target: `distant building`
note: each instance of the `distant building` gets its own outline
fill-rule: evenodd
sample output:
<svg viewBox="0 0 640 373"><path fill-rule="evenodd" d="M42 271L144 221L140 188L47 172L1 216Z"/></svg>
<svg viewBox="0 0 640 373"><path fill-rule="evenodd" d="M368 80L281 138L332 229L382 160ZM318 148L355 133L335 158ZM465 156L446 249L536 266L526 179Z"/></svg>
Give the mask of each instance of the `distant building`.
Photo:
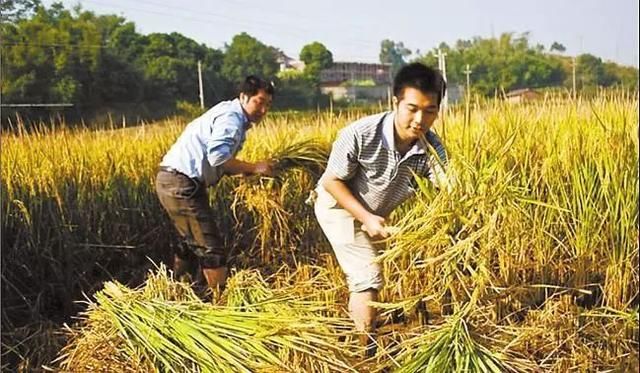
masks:
<svg viewBox="0 0 640 373"><path fill-rule="evenodd" d="M329 95L334 99L339 100L346 100L352 102L359 101L376 102L382 100L386 102L388 99L390 93L390 87L385 85L375 86L364 86L342 85L335 86L331 85L321 86L321 93Z"/></svg>
<svg viewBox="0 0 640 373"><path fill-rule="evenodd" d="M330 68L324 69L320 72L320 82L326 85L337 85L347 81L364 81L371 80L377 85L390 85L392 80L391 73L391 65L387 64L348 62L334 62Z"/></svg>
<svg viewBox="0 0 640 373"><path fill-rule="evenodd" d="M282 51L278 51L277 56L277 61L280 66L280 71L282 71L290 69L294 69L300 71L304 70L305 64L303 61L297 60L288 56Z"/></svg>
<svg viewBox="0 0 640 373"><path fill-rule="evenodd" d="M530 88L524 88L522 89L518 89L510 91L506 95L506 101L510 103L519 103L531 101L540 98L540 93Z"/></svg>
<svg viewBox="0 0 640 373"><path fill-rule="evenodd" d="M392 81L390 64L365 63L353 62L334 62L330 68L324 69L320 72L320 88L322 93L331 95L335 99L345 99L351 101L370 101L387 100L390 93L390 89Z"/></svg>

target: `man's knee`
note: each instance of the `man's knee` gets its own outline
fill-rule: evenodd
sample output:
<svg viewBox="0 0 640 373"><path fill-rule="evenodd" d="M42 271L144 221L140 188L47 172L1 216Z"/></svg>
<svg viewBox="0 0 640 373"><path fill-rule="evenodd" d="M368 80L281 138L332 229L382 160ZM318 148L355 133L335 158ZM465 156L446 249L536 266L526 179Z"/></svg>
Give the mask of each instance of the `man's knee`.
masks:
<svg viewBox="0 0 640 373"><path fill-rule="evenodd" d="M363 276L348 276L347 280L349 287L349 291L352 293L360 293L368 291L375 291L376 293L381 289L383 285L383 281L381 273L378 271L373 271Z"/></svg>

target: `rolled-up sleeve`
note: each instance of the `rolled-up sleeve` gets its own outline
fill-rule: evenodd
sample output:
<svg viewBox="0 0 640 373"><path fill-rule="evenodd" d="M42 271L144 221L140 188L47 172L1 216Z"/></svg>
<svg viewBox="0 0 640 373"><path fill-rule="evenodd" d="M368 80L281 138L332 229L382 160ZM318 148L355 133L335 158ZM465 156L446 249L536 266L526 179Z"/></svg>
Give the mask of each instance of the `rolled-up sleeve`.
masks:
<svg viewBox="0 0 640 373"><path fill-rule="evenodd" d="M357 158L358 158L359 148L356 133L352 127L347 127L340 131L340 132L332 147L327 166L327 170L331 172L336 178L343 180L347 180L353 177L358 165Z"/></svg>
<svg viewBox="0 0 640 373"><path fill-rule="evenodd" d="M234 115L225 115L216 118L212 126L210 135L206 143L207 149L207 158L211 167L217 167L223 164L233 157L240 149L243 129L244 125L238 117Z"/></svg>

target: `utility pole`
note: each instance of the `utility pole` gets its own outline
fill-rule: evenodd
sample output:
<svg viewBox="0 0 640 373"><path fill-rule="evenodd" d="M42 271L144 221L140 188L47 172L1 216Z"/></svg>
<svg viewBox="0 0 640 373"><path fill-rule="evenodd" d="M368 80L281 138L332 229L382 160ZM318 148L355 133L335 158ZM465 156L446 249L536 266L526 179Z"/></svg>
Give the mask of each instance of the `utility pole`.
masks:
<svg viewBox="0 0 640 373"><path fill-rule="evenodd" d="M200 105L203 110L204 108L204 104L203 87L202 78L201 63L199 60L197 66L198 67L198 71L199 89L199 93Z"/></svg>
<svg viewBox="0 0 640 373"><path fill-rule="evenodd" d="M466 68L463 72L465 73L466 77L466 84L467 98L470 98L470 75L472 72L470 69L469 64L466 64Z"/></svg>
<svg viewBox="0 0 640 373"><path fill-rule="evenodd" d="M580 50L580 54L583 54L584 50L583 45L583 37L584 36L580 35L577 37L579 38Z"/></svg>
<svg viewBox="0 0 640 373"><path fill-rule="evenodd" d="M442 52L441 49L437 49L438 62L438 66L443 76L445 83L447 82L446 71L446 60L445 58L447 54ZM443 99L443 107L446 111L448 104L448 96L445 90L445 93Z"/></svg>
<svg viewBox="0 0 640 373"><path fill-rule="evenodd" d="M574 56L572 59L572 92L573 100L575 101L577 96L576 87L576 59Z"/></svg>
<svg viewBox="0 0 640 373"><path fill-rule="evenodd" d="M388 77L389 83L387 87L387 98L388 110L391 111L393 110L392 98L393 96L392 87L394 78L393 75L393 66L392 64L388 64L389 70Z"/></svg>
<svg viewBox="0 0 640 373"><path fill-rule="evenodd" d="M446 137L446 124L448 97L446 89L442 98L443 104L444 105L440 105L442 116L441 121L442 119L442 138L445 139ZM445 83L445 85L447 81L446 74L446 62L445 58L446 54L441 51L441 49L437 50L438 61L438 65Z"/></svg>
<svg viewBox="0 0 640 373"><path fill-rule="evenodd" d="M470 75L472 72L470 69L469 64L466 64L466 69L463 71L466 76L466 87L465 110L464 118L463 137L463 148L467 150L467 145L469 142L468 136L469 136L470 119L471 111L470 106L471 102L470 81Z"/></svg>

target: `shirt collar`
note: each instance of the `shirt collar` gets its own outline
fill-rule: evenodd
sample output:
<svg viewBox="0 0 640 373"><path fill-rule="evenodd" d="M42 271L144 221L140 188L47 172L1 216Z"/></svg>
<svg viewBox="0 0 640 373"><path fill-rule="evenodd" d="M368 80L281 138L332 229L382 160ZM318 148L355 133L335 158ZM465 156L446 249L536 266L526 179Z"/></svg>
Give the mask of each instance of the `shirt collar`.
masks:
<svg viewBox="0 0 640 373"><path fill-rule="evenodd" d="M385 146L387 150L392 150L396 151L395 142L394 130L395 120L395 111L391 111L386 114L383 120L382 129L382 140L383 146ZM422 145L421 141L417 141L409 150L405 155L404 159L405 158L414 154L425 154L426 152Z"/></svg>
<svg viewBox="0 0 640 373"><path fill-rule="evenodd" d="M251 128L252 124L240 102L239 98L234 98L236 99L232 100L232 104L234 111L240 114L243 120L243 124L244 128L248 129Z"/></svg>

